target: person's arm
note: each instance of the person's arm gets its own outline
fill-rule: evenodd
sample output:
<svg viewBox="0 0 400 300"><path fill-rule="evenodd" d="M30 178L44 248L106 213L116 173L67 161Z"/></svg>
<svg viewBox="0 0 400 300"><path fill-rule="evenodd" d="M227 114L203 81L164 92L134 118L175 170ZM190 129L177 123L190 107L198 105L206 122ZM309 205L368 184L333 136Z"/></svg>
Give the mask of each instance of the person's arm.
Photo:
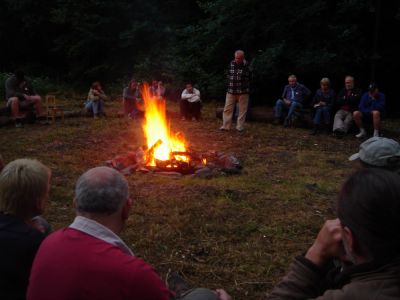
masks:
<svg viewBox="0 0 400 300"><path fill-rule="evenodd" d="M385 111L385 95L381 93L379 94L379 98L374 100L373 110L376 110L381 112Z"/></svg>
<svg viewBox="0 0 400 300"><path fill-rule="evenodd" d="M181 99L190 99L193 95L193 93L189 93L186 89L182 92L181 97Z"/></svg>
<svg viewBox="0 0 400 300"><path fill-rule="evenodd" d="M313 244L306 253L304 257L297 257L291 265L288 273L277 286L276 285L267 299L274 300L300 300L316 298L324 293L326 288L325 276L327 271L324 267L334 258L339 257L343 257L344 253L342 242L342 229L339 219L326 221Z"/></svg>
<svg viewBox="0 0 400 300"><path fill-rule="evenodd" d="M372 100L369 99L369 94L367 93L365 93L362 97L359 104L358 108L360 112L364 113L368 113L371 112L371 105L368 103Z"/></svg>
<svg viewBox="0 0 400 300"><path fill-rule="evenodd" d="M98 97L104 101L108 99L107 95L105 94L103 90L99 90L101 91L98 91Z"/></svg>
<svg viewBox="0 0 400 300"><path fill-rule="evenodd" d="M92 88L91 90L90 88L88 95L88 100L92 101L96 101L99 100L98 94L97 96Z"/></svg>

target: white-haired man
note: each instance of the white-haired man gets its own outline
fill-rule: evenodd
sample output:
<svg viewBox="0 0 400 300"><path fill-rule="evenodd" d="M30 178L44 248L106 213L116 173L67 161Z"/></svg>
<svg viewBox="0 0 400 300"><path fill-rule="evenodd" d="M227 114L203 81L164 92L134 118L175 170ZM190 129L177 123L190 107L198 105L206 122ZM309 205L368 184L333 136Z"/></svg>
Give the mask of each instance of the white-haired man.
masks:
<svg viewBox="0 0 400 300"><path fill-rule="evenodd" d="M227 77L228 83L225 105L223 113L223 124L220 130L230 130L231 126L234 109L236 103L239 103L239 114L237 120L236 129L239 131L243 131L248 107L250 86L250 81L251 73L248 62L245 60L245 56L243 50L237 50L234 55L234 60L230 63Z"/></svg>

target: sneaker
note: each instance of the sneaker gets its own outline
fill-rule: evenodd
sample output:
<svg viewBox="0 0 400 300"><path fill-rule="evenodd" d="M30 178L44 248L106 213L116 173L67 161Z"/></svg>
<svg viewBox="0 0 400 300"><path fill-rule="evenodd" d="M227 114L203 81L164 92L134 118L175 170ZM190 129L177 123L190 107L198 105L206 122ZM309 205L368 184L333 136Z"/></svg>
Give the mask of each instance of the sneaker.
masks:
<svg viewBox="0 0 400 300"><path fill-rule="evenodd" d="M222 131L228 131L230 130L223 127L220 127L219 130Z"/></svg>
<svg viewBox="0 0 400 300"><path fill-rule="evenodd" d="M189 285L188 284L183 278L183 277L178 274L178 272L172 272L168 277L166 281L167 281L168 288L174 292L175 292L176 296L176 298L179 298L182 294L190 289Z"/></svg>
<svg viewBox="0 0 400 300"><path fill-rule="evenodd" d="M16 124L15 122L15 127L18 128L23 128L23 124L19 122L17 122Z"/></svg>
<svg viewBox="0 0 400 300"><path fill-rule="evenodd" d="M239 132L243 132L245 130L242 128L237 128L236 130Z"/></svg>
<svg viewBox="0 0 400 300"><path fill-rule="evenodd" d="M356 135L354 136L357 138L362 138L366 136L366 132L363 130L362 130Z"/></svg>
<svg viewBox="0 0 400 300"><path fill-rule="evenodd" d="M333 134L336 138L340 138L344 137L345 133L343 130L339 129L335 129L333 132Z"/></svg>

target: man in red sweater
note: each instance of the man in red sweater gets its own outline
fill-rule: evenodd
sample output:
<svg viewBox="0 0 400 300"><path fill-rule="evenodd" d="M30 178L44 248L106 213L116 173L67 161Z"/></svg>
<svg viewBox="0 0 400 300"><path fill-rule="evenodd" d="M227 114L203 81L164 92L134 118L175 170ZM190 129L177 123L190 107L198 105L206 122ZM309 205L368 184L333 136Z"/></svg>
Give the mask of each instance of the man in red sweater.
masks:
<svg viewBox="0 0 400 300"><path fill-rule="evenodd" d="M118 236L126 223L133 202L129 197L129 190L127 181L120 173L113 169L106 167L97 167L86 172L77 181L74 200L77 216L70 226L54 233L44 240L35 258L32 269L28 288L27 299L32 300L86 300L90 299L101 300L129 300L137 299L144 300L165 300L170 299L191 300L229 300L225 291L220 289L215 291L203 288L186 289L170 291L152 267L134 255L130 249Z"/></svg>
<svg viewBox="0 0 400 300"><path fill-rule="evenodd" d="M76 185L75 203L77 216L72 224L67 228L58 231L49 236L43 243L38 252L33 265L27 295L28 299L52 300L107 299L157 299L164 300L170 299L171 293L154 269L141 259L136 257L128 247L118 236L123 228L128 217L132 202L129 198L128 184L123 176L113 169L104 167L98 167L88 171L79 178Z"/></svg>

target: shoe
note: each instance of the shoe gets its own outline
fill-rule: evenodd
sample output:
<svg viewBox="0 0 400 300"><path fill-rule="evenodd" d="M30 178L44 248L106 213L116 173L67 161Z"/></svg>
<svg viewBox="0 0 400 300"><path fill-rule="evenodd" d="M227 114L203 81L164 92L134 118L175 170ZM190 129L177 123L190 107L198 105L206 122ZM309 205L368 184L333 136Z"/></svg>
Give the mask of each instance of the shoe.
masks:
<svg viewBox="0 0 400 300"><path fill-rule="evenodd" d="M335 129L333 132L333 134L336 138L340 138L344 137L345 133L343 130L339 129Z"/></svg>
<svg viewBox="0 0 400 300"><path fill-rule="evenodd" d="M175 292L176 296L176 298L179 298L182 294L190 289L189 285L187 283L177 272L174 272L170 274L171 275L167 278L167 282L168 288L174 292Z"/></svg>
<svg viewBox="0 0 400 300"><path fill-rule="evenodd" d="M230 130L223 127L220 127L219 130L222 131L228 131Z"/></svg>
<svg viewBox="0 0 400 300"><path fill-rule="evenodd" d="M15 127L18 128L23 128L24 127L23 124L18 122L19 123L15 123Z"/></svg>
<svg viewBox="0 0 400 300"><path fill-rule="evenodd" d="M243 132L245 130L242 128L237 128L236 130L239 132Z"/></svg>
<svg viewBox="0 0 400 300"><path fill-rule="evenodd" d="M357 138L362 138L366 136L366 132L363 130L362 130L356 135L354 136Z"/></svg>

